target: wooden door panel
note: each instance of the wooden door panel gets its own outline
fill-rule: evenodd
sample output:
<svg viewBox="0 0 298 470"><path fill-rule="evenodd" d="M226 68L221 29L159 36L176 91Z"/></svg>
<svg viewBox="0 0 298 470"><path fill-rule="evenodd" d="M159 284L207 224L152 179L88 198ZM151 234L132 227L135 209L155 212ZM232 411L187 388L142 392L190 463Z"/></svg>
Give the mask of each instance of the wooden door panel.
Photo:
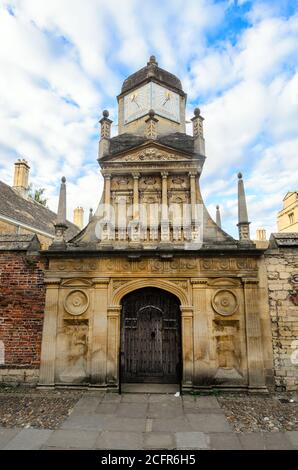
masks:
<svg viewBox="0 0 298 470"><path fill-rule="evenodd" d="M153 382L174 383L180 380L181 341L180 334L180 311L178 299L164 291L157 289L146 288L132 293L125 297L123 301L122 313L121 356L121 379L125 382Z"/></svg>

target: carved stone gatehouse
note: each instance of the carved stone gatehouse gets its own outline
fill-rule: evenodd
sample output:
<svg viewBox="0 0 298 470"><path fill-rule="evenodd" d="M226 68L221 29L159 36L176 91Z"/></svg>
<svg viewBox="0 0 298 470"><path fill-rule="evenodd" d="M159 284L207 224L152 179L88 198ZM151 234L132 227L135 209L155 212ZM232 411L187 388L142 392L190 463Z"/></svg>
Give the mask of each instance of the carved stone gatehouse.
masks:
<svg viewBox="0 0 298 470"><path fill-rule="evenodd" d="M178 78L159 67L152 56L147 65L124 81L118 100L119 136L110 136L111 121L106 110L101 120L101 135L98 160L105 182L99 208L84 229L69 242L65 242L65 180L62 181L55 241L45 255L48 259L48 268L45 273L46 299L39 384L44 386L65 385L85 385L118 390L122 382L180 382L182 390L216 387L238 389L265 390L273 379L271 331L263 250L257 249L250 237L242 175L238 174L239 208L239 240L235 240L221 229L219 216L214 222L204 206L200 191L199 180L205 159L203 119L198 108L194 111L192 136L186 134L185 125L186 96Z"/></svg>

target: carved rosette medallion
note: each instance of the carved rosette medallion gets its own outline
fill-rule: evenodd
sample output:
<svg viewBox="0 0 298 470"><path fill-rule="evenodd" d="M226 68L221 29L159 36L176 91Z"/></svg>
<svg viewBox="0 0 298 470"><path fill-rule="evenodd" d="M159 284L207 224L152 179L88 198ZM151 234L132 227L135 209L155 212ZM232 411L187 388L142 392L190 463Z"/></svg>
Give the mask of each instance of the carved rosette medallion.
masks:
<svg viewBox="0 0 298 470"><path fill-rule="evenodd" d="M215 311L219 314L224 316L228 316L233 315L238 307L238 301L236 295L231 291L226 289L222 289L222 290L217 291L214 295L212 299L212 306Z"/></svg>
<svg viewBox="0 0 298 470"><path fill-rule="evenodd" d="M64 307L67 312L72 315L77 316L83 314L87 309L89 305L89 299L87 295L84 291L77 289L72 291L66 296L66 297L64 301Z"/></svg>

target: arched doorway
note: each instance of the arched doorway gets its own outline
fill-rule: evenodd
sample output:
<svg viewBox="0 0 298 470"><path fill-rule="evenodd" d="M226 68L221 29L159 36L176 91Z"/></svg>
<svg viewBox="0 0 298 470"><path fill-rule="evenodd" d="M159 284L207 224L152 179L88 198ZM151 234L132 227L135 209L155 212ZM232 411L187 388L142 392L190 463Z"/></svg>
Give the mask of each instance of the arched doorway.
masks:
<svg viewBox="0 0 298 470"><path fill-rule="evenodd" d="M178 383L181 379L181 325L180 304L178 298L174 295L161 289L146 287L132 292L123 297L122 301L120 377L122 383L130 382L135 383L143 382L152 383Z"/></svg>

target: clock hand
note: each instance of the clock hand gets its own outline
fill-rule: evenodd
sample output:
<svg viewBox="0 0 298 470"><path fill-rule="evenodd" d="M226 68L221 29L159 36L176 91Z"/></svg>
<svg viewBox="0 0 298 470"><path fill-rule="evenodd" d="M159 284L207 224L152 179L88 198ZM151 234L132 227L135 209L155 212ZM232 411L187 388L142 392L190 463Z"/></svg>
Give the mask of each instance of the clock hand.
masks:
<svg viewBox="0 0 298 470"><path fill-rule="evenodd" d="M166 96L166 98L162 105L163 107L166 103L166 102L170 100L170 95L169 92Z"/></svg>
<svg viewBox="0 0 298 470"><path fill-rule="evenodd" d="M140 106L136 100L136 96L135 95L132 97L132 101L136 102L134 103L137 104L137 105L140 109Z"/></svg>

